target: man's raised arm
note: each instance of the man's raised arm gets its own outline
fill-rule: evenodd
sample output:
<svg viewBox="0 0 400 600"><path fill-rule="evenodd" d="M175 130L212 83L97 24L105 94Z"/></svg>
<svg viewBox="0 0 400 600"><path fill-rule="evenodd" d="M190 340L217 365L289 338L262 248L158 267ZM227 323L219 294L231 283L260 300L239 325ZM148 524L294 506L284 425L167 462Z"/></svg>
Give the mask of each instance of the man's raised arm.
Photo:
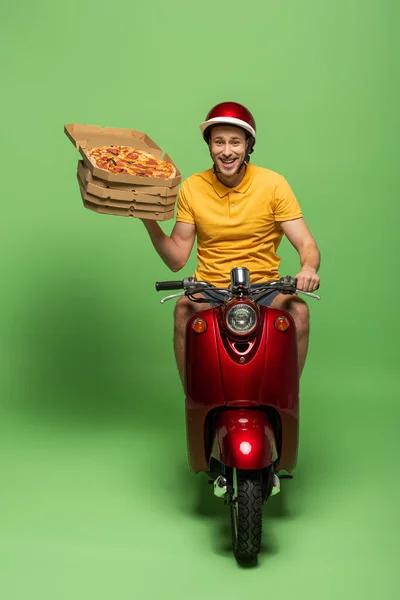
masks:
<svg viewBox="0 0 400 600"><path fill-rule="evenodd" d="M164 262L173 272L177 272L184 267L188 260L195 240L196 229L195 225L181 222L176 222L173 230L171 236L167 236L162 230L157 221L146 219L141 219L145 226L148 232L154 247L161 258Z"/></svg>

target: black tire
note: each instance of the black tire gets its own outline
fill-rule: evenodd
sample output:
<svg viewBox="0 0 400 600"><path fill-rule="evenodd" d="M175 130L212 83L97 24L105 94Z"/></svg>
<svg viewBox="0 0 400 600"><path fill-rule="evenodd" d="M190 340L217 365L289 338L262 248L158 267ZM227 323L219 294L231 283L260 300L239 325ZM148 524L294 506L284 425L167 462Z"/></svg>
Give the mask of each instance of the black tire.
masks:
<svg viewBox="0 0 400 600"><path fill-rule="evenodd" d="M233 495L231 501L232 546L235 557L242 560L254 560L260 552L262 535L263 486L261 472L242 471L236 470L236 479L237 483L233 482Z"/></svg>

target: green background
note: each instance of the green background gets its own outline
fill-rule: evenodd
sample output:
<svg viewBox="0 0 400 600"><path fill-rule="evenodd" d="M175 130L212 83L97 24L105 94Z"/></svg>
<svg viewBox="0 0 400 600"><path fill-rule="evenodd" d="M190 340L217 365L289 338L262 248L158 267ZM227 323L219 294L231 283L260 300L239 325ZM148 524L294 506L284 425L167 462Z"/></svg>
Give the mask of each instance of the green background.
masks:
<svg viewBox="0 0 400 600"><path fill-rule="evenodd" d="M399 464L398 279L398 125L399 11L392 0L339 0L335 3L289 0L282 2L126 2L114 3L70 0L62 4L42 1L5 3L1 9L2 91L1 311L0 438L0 595L4 600L41 599L205 598L223 594L238 599L250 594L288 598L398 598ZM197 128L212 105L227 99L244 103L255 113L259 135L252 161L284 174L294 189L322 253L320 302L310 301L312 332L309 356L301 384L301 447L296 478L282 483L282 492L265 507L265 544L256 570L240 569L231 556L228 513L204 479L190 474L187 467L182 393L172 353L172 303L161 306L154 282L174 277L157 256L140 221L96 214L83 208L76 180L77 152L63 133L63 125L72 122L139 129L148 133L177 163L185 177L210 166L209 155ZM282 243L282 274L298 272L298 258L288 243ZM193 274L194 254L181 276ZM172 221L161 225L167 233L174 226Z"/></svg>

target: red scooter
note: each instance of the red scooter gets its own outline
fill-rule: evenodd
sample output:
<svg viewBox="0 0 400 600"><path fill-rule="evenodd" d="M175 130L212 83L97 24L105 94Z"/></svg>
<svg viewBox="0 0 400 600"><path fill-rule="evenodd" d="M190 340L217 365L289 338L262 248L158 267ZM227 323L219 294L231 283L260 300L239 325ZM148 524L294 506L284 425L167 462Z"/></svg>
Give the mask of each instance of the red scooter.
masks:
<svg viewBox="0 0 400 600"><path fill-rule="evenodd" d="M206 292L216 300L219 294L219 305L197 313L187 323L185 343L185 379L187 443L190 470L194 473L206 472L213 482L215 495L230 505L231 515L233 553L238 560L255 559L260 551L262 532L262 505L271 495L278 471L292 472L297 462L299 422L299 375L295 324L290 314L284 311L260 305L258 301L273 290L286 294L300 293L319 299L317 295L296 290L296 279L285 277L254 289L250 286L250 272L245 268L239 267L232 270L230 287L221 289L193 278L156 283L156 291L183 289L180 293L163 298L161 302L184 295L194 302L210 303L202 294Z"/></svg>

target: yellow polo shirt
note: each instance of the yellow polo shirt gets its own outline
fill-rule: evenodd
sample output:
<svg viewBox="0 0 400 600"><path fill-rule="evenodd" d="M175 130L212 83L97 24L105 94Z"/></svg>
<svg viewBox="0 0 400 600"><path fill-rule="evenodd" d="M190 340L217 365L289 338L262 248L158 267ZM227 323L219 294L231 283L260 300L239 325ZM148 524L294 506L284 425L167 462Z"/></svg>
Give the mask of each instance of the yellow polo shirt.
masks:
<svg viewBox="0 0 400 600"><path fill-rule="evenodd" d="M230 271L237 266L249 268L251 283L259 283L269 280L279 279L280 257L276 254L283 235L280 222L302 217L302 212L291 188L283 176L268 169L249 164L242 182L236 188L229 188L221 183L211 169L191 176L182 183L178 196L177 221L196 225L198 263L194 276L197 280L205 281L226 288L230 283Z"/></svg>

